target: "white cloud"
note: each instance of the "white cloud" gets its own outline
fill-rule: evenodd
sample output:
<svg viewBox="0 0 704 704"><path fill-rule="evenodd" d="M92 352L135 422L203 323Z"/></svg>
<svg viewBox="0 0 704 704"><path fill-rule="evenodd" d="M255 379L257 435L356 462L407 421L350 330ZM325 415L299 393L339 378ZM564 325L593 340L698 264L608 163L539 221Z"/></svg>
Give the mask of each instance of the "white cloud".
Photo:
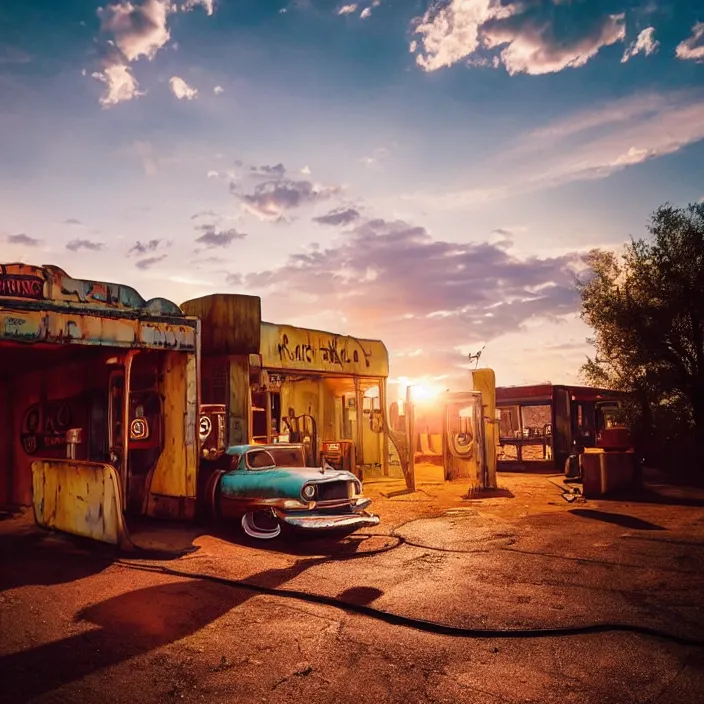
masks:
<svg viewBox="0 0 704 704"><path fill-rule="evenodd" d="M365 19L371 16L372 12L371 7L367 7L361 12L360 17L361 19Z"/></svg>
<svg viewBox="0 0 704 704"><path fill-rule="evenodd" d="M197 89L190 87L182 78L175 76L169 80L171 90L176 97L180 100L191 100L196 98L198 94Z"/></svg>
<svg viewBox="0 0 704 704"><path fill-rule="evenodd" d="M106 107L130 100L139 96L144 95L144 92L140 92L138 83L132 74L129 66L121 64L117 64L107 67L101 72L93 72L92 77L106 84L106 92L100 99L100 103Z"/></svg>
<svg viewBox="0 0 704 704"><path fill-rule="evenodd" d="M309 175L311 174L311 170L309 166L305 165L300 171L300 173L305 175Z"/></svg>
<svg viewBox="0 0 704 704"><path fill-rule="evenodd" d="M622 63L626 62L631 58L643 52L647 57L658 50L659 46L659 41L655 40L654 35L655 31L655 27L649 27L640 32L635 41L628 46L622 58Z"/></svg>
<svg viewBox="0 0 704 704"><path fill-rule="evenodd" d="M205 11L208 16L212 16L214 11L214 0L186 0L181 9L184 11L189 11L193 9L199 5L203 7Z"/></svg>
<svg viewBox="0 0 704 704"><path fill-rule="evenodd" d="M214 170L211 170L207 172L207 178L212 179L210 178L215 178L215 179L219 178L219 172Z"/></svg>
<svg viewBox="0 0 704 704"><path fill-rule="evenodd" d="M561 71L566 68L583 66L603 48L623 40L625 36L625 14L603 16L579 24L579 36L567 38L559 37L557 13L565 14L573 10L567 5L555 7L553 3L542 5L517 1L506 3L496 0L451 0L446 4L432 6L418 22L414 33L421 37L412 41L409 48L416 56L416 63L426 71L433 71L464 61L474 66L504 65L510 74L523 73L535 75ZM480 49L501 50L491 58L476 55Z"/></svg>
<svg viewBox="0 0 704 704"><path fill-rule="evenodd" d="M101 23L101 30L113 34L115 44L129 63L143 56L152 59L171 37L167 24L167 17L174 7L166 0L145 0L140 6L124 0L120 3L97 9Z"/></svg>
<svg viewBox="0 0 704 704"><path fill-rule="evenodd" d="M500 57L509 74L524 73L536 75L558 72L568 67L575 68L583 66L603 48L623 40L625 36L625 13L605 17L592 30L573 42L565 43L556 40L544 23L527 22L521 26L512 26L508 23L495 23L493 27L483 29L483 39L486 45L491 48L507 45L500 53Z"/></svg>
<svg viewBox="0 0 704 704"><path fill-rule="evenodd" d="M704 22L698 22L693 27L691 36L681 42L676 48L676 54L677 58L685 60L693 60L700 61L704 60Z"/></svg>
<svg viewBox="0 0 704 704"><path fill-rule="evenodd" d="M111 36L107 43L102 70L91 74L108 85L107 94L100 99L101 104L107 106L116 104L143 94L137 90L138 85L131 72L129 64L142 58L153 59L156 55L170 40L170 31L168 25L168 17L180 11L187 12L200 4L209 16L214 12L213 0L188 0L180 7L171 0L120 0L97 10L101 31ZM196 96L188 89L180 97L190 99Z"/></svg>
<svg viewBox="0 0 704 704"><path fill-rule="evenodd" d="M222 86L218 85L216 85L213 90L213 92L217 95L224 93L224 89Z"/></svg>
<svg viewBox="0 0 704 704"><path fill-rule="evenodd" d="M347 4L342 6L337 10L336 15L345 15L354 13L357 9L358 5L356 4Z"/></svg>
<svg viewBox="0 0 704 704"><path fill-rule="evenodd" d="M427 71L433 71L444 67L448 67L469 56L479 48L479 28L487 21L494 18L511 16L513 9L509 7L503 8L494 0L452 0L449 4L439 8L435 6L430 8L417 26L415 32L422 38L411 42L410 49L412 54L421 49L416 56L416 63Z"/></svg>

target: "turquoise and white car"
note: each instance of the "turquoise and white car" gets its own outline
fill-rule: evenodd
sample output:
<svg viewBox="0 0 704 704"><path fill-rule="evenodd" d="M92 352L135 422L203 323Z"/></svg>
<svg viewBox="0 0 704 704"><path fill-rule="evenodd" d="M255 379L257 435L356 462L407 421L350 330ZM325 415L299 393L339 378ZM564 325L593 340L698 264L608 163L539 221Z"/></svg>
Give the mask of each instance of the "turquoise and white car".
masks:
<svg viewBox="0 0 704 704"><path fill-rule="evenodd" d="M376 526L380 521L379 517L366 511L372 501L362 495L362 483L352 473L335 469L325 463L319 468L306 466L303 444L278 443L270 445L239 445L226 448L229 470L221 469L214 471L208 483L208 499L217 522L238 521L246 535L254 539L267 540L277 538L284 532L349 534L361 528Z"/></svg>

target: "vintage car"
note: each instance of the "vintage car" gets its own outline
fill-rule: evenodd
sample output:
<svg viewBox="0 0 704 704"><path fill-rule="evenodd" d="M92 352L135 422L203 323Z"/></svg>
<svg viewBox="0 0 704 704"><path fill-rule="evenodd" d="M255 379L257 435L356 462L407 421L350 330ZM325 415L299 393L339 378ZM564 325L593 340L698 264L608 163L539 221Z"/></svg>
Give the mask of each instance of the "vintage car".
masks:
<svg viewBox="0 0 704 704"><path fill-rule="evenodd" d="M324 462L322 467L307 467L303 444L278 443L269 445L239 445L226 448L229 469L218 469L210 478L208 491L214 517L219 522L237 520L248 537L264 540L276 538L284 532L349 534L362 527L379 525L379 517L365 511L372 501L362 496L362 483L350 472L337 470Z"/></svg>

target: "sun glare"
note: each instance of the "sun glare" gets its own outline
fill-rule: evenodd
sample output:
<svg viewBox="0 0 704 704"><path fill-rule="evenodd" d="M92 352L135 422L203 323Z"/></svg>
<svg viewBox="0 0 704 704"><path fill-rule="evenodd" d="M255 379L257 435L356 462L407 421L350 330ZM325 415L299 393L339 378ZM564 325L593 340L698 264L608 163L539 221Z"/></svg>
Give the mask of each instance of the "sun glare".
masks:
<svg viewBox="0 0 704 704"><path fill-rule="evenodd" d="M442 391L441 387L423 384L411 385L411 394L413 399L417 401L425 401L435 399Z"/></svg>

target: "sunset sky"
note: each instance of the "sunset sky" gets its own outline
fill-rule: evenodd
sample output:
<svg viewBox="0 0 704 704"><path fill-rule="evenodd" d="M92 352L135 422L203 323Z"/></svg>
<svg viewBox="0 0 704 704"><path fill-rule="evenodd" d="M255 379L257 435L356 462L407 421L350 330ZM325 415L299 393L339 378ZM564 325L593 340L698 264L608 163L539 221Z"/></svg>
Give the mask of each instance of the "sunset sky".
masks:
<svg viewBox="0 0 704 704"><path fill-rule="evenodd" d="M693 0L449 0L380 0L337 4L331 0L140 0L104 3L81 0L7 0L0 4L0 261L59 265L74 277L116 281L135 286L145 298L162 295L177 302L218 291L261 295L264 319L383 339L390 351L392 376L451 389L467 385L467 354L484 348L480 364L495 368L498 383L573 382L589 348L574 284L583 253L594 246L615 247L644 232L650 213L661 203L687 204L704 198L704 5Z"/></svg>

